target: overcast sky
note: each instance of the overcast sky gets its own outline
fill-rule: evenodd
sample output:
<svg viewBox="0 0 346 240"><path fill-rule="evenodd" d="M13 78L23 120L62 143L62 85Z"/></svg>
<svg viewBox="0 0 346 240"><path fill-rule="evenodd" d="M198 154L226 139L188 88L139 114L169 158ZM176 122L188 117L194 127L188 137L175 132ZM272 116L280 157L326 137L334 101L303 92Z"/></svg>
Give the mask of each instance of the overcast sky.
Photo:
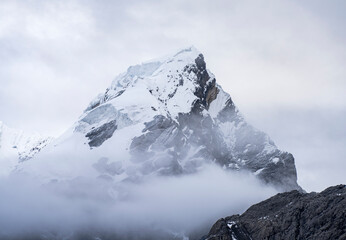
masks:
<svg viewBox="0 0 346 240"><path fill-rule="evenodd" d="M72 125L88 104L99 92L103 92L117 74L126 70L128 66L167 54L186 46L194 45L205 55L207 66L216 76L217 81L229 93L244 116L256 127L268 133L281 149L289 151L296 157L299 182L304 189L318 191L332 184L345 183L346 151L346 2L342 0L324 1L313 0L301 1L223 1L217 0L117 1L76 0L66 1L12 1L0 0L0 120L12 127L57 136Z"/></svg>

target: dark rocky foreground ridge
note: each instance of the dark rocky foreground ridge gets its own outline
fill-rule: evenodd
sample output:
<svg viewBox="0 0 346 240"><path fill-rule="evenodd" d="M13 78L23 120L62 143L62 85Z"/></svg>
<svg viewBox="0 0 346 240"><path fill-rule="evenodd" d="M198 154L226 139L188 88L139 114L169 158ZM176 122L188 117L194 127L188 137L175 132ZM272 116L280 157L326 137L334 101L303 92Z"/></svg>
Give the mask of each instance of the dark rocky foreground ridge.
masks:
<svg viewBox="0 0 346 240"><path fill-rule="evenodd" d="M320 193L302 193L296 190L278 194L266 200L252 206L245 212L241 215L235 215L220 219L213 225L208 235L201 240L249 240L266 239L270 240L291 239L317 239L321 240L328 239L346 239L346 185L339 185L328 188Z"/></svg>

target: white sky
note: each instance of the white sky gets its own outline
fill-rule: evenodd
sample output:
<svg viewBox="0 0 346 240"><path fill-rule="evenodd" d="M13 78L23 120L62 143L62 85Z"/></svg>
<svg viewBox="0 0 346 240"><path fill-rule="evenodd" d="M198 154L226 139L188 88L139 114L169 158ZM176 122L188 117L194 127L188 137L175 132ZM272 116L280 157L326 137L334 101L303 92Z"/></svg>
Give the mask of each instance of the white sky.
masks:
<svg viewBox="0 0 346 240"><path fill-rule="evenodd" d="M242 113L253 125L269 134L281 149L290 151L296 158L299 181L304 189L318 191L330 185L346 182L346 39L346 2L341 0L325 1L273 1L187 0L145 1L98 1L94 0L56 1L12 1L0 0L0 120L12 127L56 136L72 125L88 104L99 92L103 92L117 74L126 70L128 66L167 54L185 46L194 45L204 53L208 67L216 76L218 82L230 94Z"/></svg>

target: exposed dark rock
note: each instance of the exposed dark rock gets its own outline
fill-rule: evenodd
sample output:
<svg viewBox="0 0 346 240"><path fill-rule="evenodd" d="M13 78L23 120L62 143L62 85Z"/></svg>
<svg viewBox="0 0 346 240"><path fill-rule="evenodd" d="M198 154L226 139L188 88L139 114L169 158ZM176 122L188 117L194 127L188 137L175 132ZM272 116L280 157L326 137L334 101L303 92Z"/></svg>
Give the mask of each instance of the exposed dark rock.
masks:
<svg viewBox="0 0 346 240"><path fill-rule="evenodd" d="M88 144L89 144L90 147L97 147L101 145L102 145L102 143L111 137L116 129L117 129L116 121L114 120L107 123L106 123L99 127L92 130L88 133L87 132L86 137L90 140Z"/></svg>
<svg viewBox="0 0 346 240"><path fill-rule="evenodd" d="M198 108L202 110L205 108L208 109L209 106L212 101L215 100L219 90L216 86L216 81L215 79L210 77L206 68L206 64L204 60L204 58L202 54L200 54L195 60L195 64L193 65L188 65L184 68L184 72L191 72L195 73L196 77L197 77L196 82L198 85L198 87L194 93L198 98L199 99L195 102L195 106L196 110ZM202 106L197 106L199 104Z"/></svg>
<svg viewBox="0 0 346 240"><path fill-rule="evenodd" d="M215 85L215 79L214 79L211 85L211 88L208 88L206 94L206 108L209 109L210 103L216 99L218 92L219 94L219 90Z"/></svg>
<svg viewBox="0 0 346 240"><path fill-rule="evenodd" d="M303 193L295 190L290 192L281 193L264 201L254 205L241 215L235 215L218 220L213 226L207 236L202 238L204 240L231 240L235 239L240 240L250 240L265 239L269 240L292 239L309 239L313 240L317 239L321 240L334 239L346 239L346 185L338 185L327 189L320 193Z"/></svg>
<svg viewBox="0 0 346 240"><path fill-rule="evenodd" d="M199 55L195 60L196 65L199 70L202 71L206 70L206 64L204 60L204 56L201 54L199 54Z"/></svg>

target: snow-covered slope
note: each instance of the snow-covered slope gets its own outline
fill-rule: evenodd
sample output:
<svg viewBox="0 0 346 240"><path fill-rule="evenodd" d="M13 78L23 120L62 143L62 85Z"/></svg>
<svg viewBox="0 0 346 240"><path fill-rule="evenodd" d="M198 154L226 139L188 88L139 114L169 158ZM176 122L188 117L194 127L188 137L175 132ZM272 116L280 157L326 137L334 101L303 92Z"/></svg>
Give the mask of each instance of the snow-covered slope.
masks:
<svg viewBox="0 0 346 240"><path fill-rule="evenodd" d="M4 124L0 120L0 176L5 176L9 174L19 162L27 160L31 158L36 154L50 142L53 139L49 137L44 137L38 134L32 134L26 133L21 130L10 128Z"/></svg>
<svg viewBox="0 0 346 240"><path fill-rule="evenodd" d="M119 75L105 91L93 100L79 119L67 132L33 159L20 165L19 171L31 172L47 180L73 179L79 176L99 177L118 182L128 180L135 181L148 175L175 175L197 172L204 164L215 163L229 170L247 170L252 172L265 182L278 186L285 190L299 189L293 155L278 149L266 134L255 129L246 122L235 106L230 96L217 84L214 76L206 67L203 55L192 46L164 58L129 67L127 71Z"/></svg>

